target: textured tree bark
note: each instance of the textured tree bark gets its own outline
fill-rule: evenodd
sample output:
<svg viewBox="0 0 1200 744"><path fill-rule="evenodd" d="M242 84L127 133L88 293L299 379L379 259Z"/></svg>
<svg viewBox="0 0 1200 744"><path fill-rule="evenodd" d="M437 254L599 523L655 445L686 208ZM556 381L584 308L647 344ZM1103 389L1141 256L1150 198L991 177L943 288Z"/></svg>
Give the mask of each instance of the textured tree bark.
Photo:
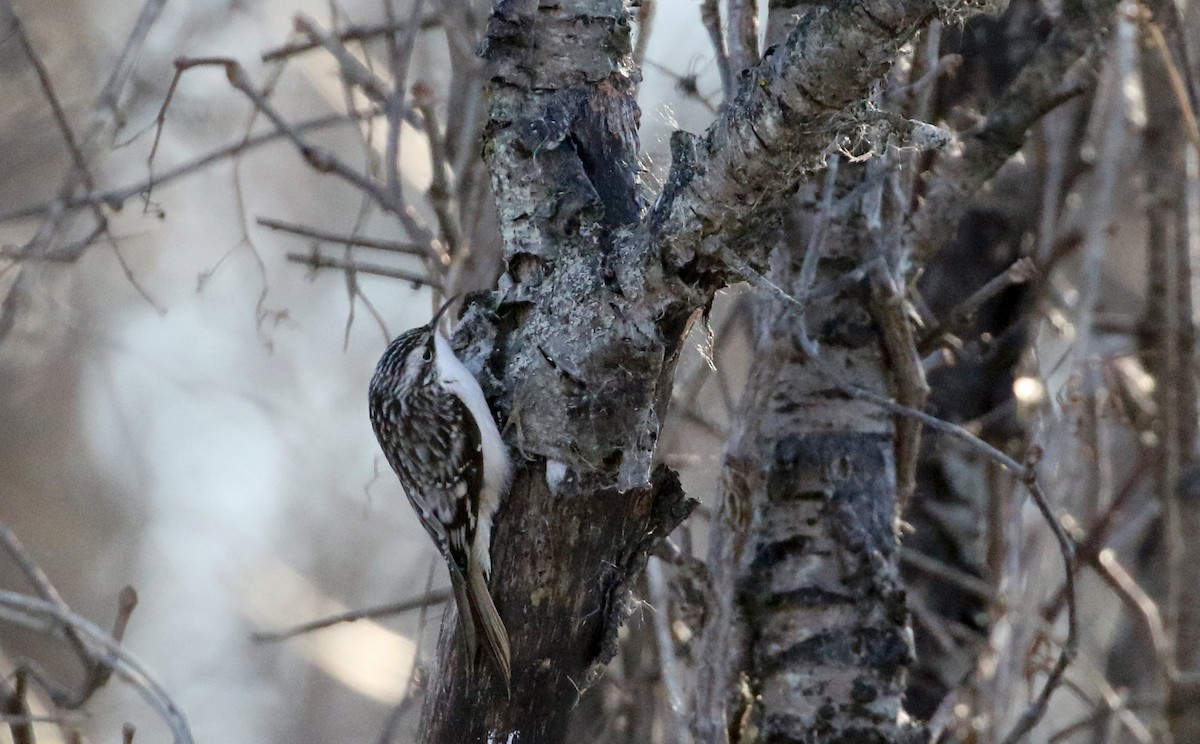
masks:
<svg viewBox="0 0 1200 744"><path fill-rule="evenodd" d="M654 451L682 341L692 314L710 303L714 292L736 278L719 258L727 244L761 267L779 206L805 175L821 168L828 143L861 127L862 103L916 29L937 15L960 17L988 9L980 4L862 0L814 10L742 83L741 91L703 138L676 133L670 178L652 208L638 180L637 108L628 11L620 0L500 0L494 6L483 51L490 67L490 116L484 130L484 156L491 174L508 267L495 293L470 297L454 343L481 382L519 459L516 484L496 518L492 590L513 641L513 686L510 697L488 670L470 671L453 644L454 626L447 625L423 719L425 742L501 741L558 742L565 736L567 711L613 650L612 639L623 616L627 582L640 569L647 551L685 516L688 507L671 475L652 473ZM826 415L861 421L855 441L821 445L824 453L846 449L831 479L851 479L873 493L887 487L886 443L891 422L867 405L825 400ZM859 653L856 642L881 636L866 652L876 658L894 645L888 618L869 612L859 635L819 654ZM886 593L889 577L837 576L850 594ZM881 545L852 544L847 559L877 562ZM816 490L826 489L806 458L796 453L787 468L801 468ZM841 524L813 540L847 539L851 525ZM876 362L860 365L877 376L859 382L883 390ZM869 327L853 348L876 353ZM831 333L860 333L859 315ZM881 702L860 701L869 709L887 708L890 692L881 691ZM849 503L855 497L835 488L830 500Z"/></svg>
<svg viewBox="0 0 1200 744"><path fill-rule="evenodd" d="M843 395L846 383L880 394L902 396L904 360L888 354L916 354L893 322L888 338L881 334L880 297L872 302L861 284L832 302L809 310L808 325L824 359L824 370L810 363L796 341L804 331L777 301L764 301L755 362L724 460L722 503L710 549L713 609L703 634L705 666L696 680L697 738L703 742L919 742L929 738L923 727L910 721L903 708L906 669L913 661L906 600L897 572L897 456L916 451L912 431L897 439L896 423L876 409ZM909 255L916 265L950 239L973 194L1023 144L1026 130L1050 109L1095 83L1093 74L1064 74L1102 51L1106 33L1096 31L1113 6L1104 2L1072 5L1070 14L1082 23L1061 25L1004 93L988 117L954 155L943 155L925 187L928 199L912 220L900 219L907 229L886 228L897 216L884 207L883 230L862 216L875 209L865 201L840 204L820 273L827 286L873 257L888 257L891 272ZM789 224L772 277L781 288L794 288L807 237ZM871 190L871 170L851 168L840 181L838 194ZM782 27L773 2L768 34ZM902 282L903 269L891 281Z"/></svg>
<svg viewBox="0 0 1200 744"><path fill-rule="evenodd" d="M759 421L732 448L726 466L740 471L737 480L756 487L727 497L751 500L751 539L738 571L737 599L747 626L747 681L757 704L734 715L740 723L732 741L753 740L752 729L762 741L918 741L901 719L905 669L913 658L904 594L898 582L896 561L894 444L889 421L877 412L858 410L857 425L829 424L846 414L847 402L818 383L795 349L784 342L768 352L775 375L769 388L752 391L743 410L746 421ZM859 377L875 376L865 364L874 350L862 346L841 359Z"/></svg>
<svg viewBox="0 0 1200 744"><path fill-rule="evenodd" d="M629 586L643 570L648 552L690 513L692 502L685 500L676 477L663 469L651 487L622 491L603 491L566 498L549 491L543 474L526 469L513 488L504 507L513 518L505 519L505 538L495 541L494 566L519 568L496 572L498 607L510 630L513 655L513 674L511 695L491 668L481 663L470 676L454 632L443 633L439 650L440 673L428 695L424 719L426 742L561 742L572 709L581 691L594 682L594 669L616 655L616 631L628 613Z"/></svg>
<svg viewBox="0 0 1200 744"><path fill-rule="evenodd" d="M652 458L675 361L693 306L670 292L648 268L646 244L631 247L621 241L646 206L637 177L637 116L627 11L615 1L543 6L536 2L498 2L491 18L484 53L491 67L490 114L484 133L484 156L490 170L509 266L498 293L471 298L456 340L490 395L520 462L518 476L499 514L494 540L492 590L511 637L514 670L510 694L489 670L472 670L453 641L453 627L442 636L438 674L422 717L425 742L559 742L566 733L569 712L598 669L614 655L616 631L626 614L630 580L641 571L647 555L691 510L674 476L662 469L652 476Z"/></svg>
<svg viewBox="0 0 1200 744"><path fill-rule="evenodd" d="M707 653L719 657L727 647L734 652L698 679L698 706L709 706L696 729L700 741L841 742L922 742L925 732L904 715L905 671L914 658L906 601L898 573L896 442L893 417L868 402L846 398L843 384L887 395L894 383L881 332L870 312L870 294L860 283L833 301L811 305L806 318L822 357L820 367L807 356L798 340L805 331L795 312L773 301L764 303L755 368L744 392L737 427L725 454L722 503L710 554L716 612L706 631ZM817 276L830 280L863 259L868 233L860 219L837 229ZM780 267L775 280L790 287L789 269ZM799 265L798 255L782 263Z"/></svg>

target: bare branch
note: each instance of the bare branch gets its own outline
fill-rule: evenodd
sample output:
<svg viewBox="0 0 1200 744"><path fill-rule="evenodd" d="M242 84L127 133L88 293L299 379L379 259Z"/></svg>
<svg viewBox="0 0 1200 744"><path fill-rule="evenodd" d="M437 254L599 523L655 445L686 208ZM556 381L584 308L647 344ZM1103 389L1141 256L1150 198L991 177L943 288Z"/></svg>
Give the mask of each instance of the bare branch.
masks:
<svg viewBox="0 0 1200 744"><path fill-rule="evenodd" d="M388 104L390 97L390 92L386 83L351 54L335 36L326 31L310 17L304 14L298 14L295 19L296 30L309 37L311 41L325 48L337 61L343 78L349 83L359 88L377 105L384 106Z"/></svg>
<svg viewBox="0 0 1200 744"><path fill-rule="evenodd" d="M0 722L9 727L13 744L35 744L35 740L32 726L35 716L31 715L28 705L25 675L18 673L15 677L15 685L11 685L4 677L0 676Z"/></svg>
<svg viewBox="0 0 1200 744"><path fill-rule="evenodd" d="M462 226L451 207L452 189L449 183L448 164L444 135L439 126L433 103L432 90L422 82L414 83L412 92L414 105L420 113L424 122L430 150L430 165L432 177L428 193L428 199L435 212L441 233L445 240L448 253L457 257L464 246Z"/></svg>
<svg viewBox="0 0 1200 744"><path fill-rule="evenodd" d="M118 129L122 124L119 108L119 97L133 71L133 64L147 37L151 28L157 20L166 4L166 0L146 0L125 45L96 101L95 107L106 109L118 124Z"/></svg>
<svg viewBox="0 0 1200 744"><path fill-rule="evenodd" d="M735 75L740 74L742 70L748 69L759 61L758 36L758 21L759 9L757 0L728 0L726 16L728 20L726 38L730 71Z"/></svg>
<svg viewBox="0 0 1200 744"><path fill-rule="evenodd" d="M31 206L0 213L0 222L48 214L58 208L69 210L97 205L105 205L119 210L127 200L139 195L147 197L152 188L166 184L201 171L214 163L233 157L286 136L282 131L272 130L217 149L209 153L171 168L161 173L129 186L75 195L56 202ZM296 123L293 128L296 132L305 133L353 123L356 119L339 113ZM365 120L382 115L378 109L360 113L358 119Z"/></svg>
<svg viewBox="0 0 1200 744"><path fill-rule="evenodd" d="M429 254L425 247L410 243L404 243L360 236L341 235L335 233L267 217L257 217L256 223L270 229L328 242L343 244L354 247L363 247L426 258Z"/></svg>
<svg viewBox="0 0 1200 744"><path fill-rule="evenodd" d="M270 101L252 85L243 67L235 59L207 57L203 58L180 58L176 60L176 80L186 70L203 66L217 66L223 68L231 84L248 98L296 148L309 164L318 172L334 174L369 196L383 208L398 218L407 231L418 240L432 240L428 233L404 207L370 178L344 163L331 152L310 142L278 112Z"/></svg>
<svg viewBox="0 0 1200 744"><path fill-rule="evenodd" d="M1200 130L1183 77L1172 55L1160 25L1149 18L1147 12L1139 14L1139 19L1149 36L1165 70L1174 96L1182 117L1186 133L1198 156L1200 156Z"/></svg>
<svg viewBox="0 0 1200 744"><path fill-rule="evenodd" d="M722 30L720 13L718 0L704 0L701 5L701 16L702 22L712 44L720 77L722 82L723 98L726 102L732 100L735 91L734 82L734 76L730 66L730 62L726 49Z"/></svg>
<svg viewBox="0 0 1200 744"><path fill-rule="evenodd" d="M918 352L912 326L909 320L902 280L895 279L882 261L871 272L871 305L891 368L894 394L900 404L916 410L923 409L930 392ZM906 507L916 489L916 478L920 448L921 423L911 418L898 417L896 421L896 460L897 500L901 509Z"/></svg>
<svg viewBox="0 0 1200 744"><path fill-rule="evenodd" d="M909 226L913 253L919 258L926 258L942 247L945 235L953 235L955 226L967 208L968 200L1024 143L1027 131L1046 114L1063 103L1092 89L1112 27L1111 16L1118 0L1088 0L1064 6L1067 11L1054 30L1001 96L978 127L964 136L960 155L942 157L926 177L930 188L920 209L914 213Z"/></svg>
<svg viewBox="0 0 1200 744"><path fill-rule="evenodd" d="M998 598L995 588L986 581L953 566L912 549L904 548L901 553L901 563L929 574L954 585L976 596L988 604L994 604Z"/></svg>
<svg viewBox="0 0 1200 744"><path fill-rule="evenodd" d="M820 169L831 144L861 128L859 108L873 86L887 73L898 51L918 29L945 9L932 2L893 3L858 0L850 3L813 8L775 51L743 77L737 100L726 107L701 139L678 132L672 138L672 167L667 183L648 217L652 237L670 266L689 265L697 254L719 254L721 243L738 235L755 232L773 219L774 210L805 174ZM988 11L986 3L955 8L965 14Z"/></svg>
<svg viewBox="0 0 1200 744"><path fill-rule="evenodd" d="M444 603L452 596L448 589L430 591L420 596L411 599L393 603L348 611L296 625L279 631L257 632L252 635L253 640L260 643L280 641L303 634L327 628L334 625L352 622L363 619L391 616Z"/></svg>
<svg viewBox="0 0 1200 744"><path fill-rule="evenodd" d="M33 617L50 621L52 628L64 637L76 636L87 643L97 645L102 652L96 656L116 674L132 685L146 702L157 712L171 730L177 744L194 744L184 715L161 685L141 663L108 634L90 621L50 601L35 598L7 590L0 590L0 619L30 627L27 618ZM38 626L31 626L36 630L43 630Z"/></svg>
<svg viewBox="0 0 1200 744"><path fill-rule="evenodd" d="M292 252L287 254L287 260L303 264L315 270L320 269L336 269L348 271L354 271L408 281L414 284L428 286L441 292L441 283L424 275L400 269L374 264L350 261L330 256L325 256L314 250L307 254L296 253Z"/></svg>
<svg viewBox="0 0 1200 744"><path fill-rule="evenodd" d="M17 15L13 12L11 31L18 41L26 57L33 66L47 101L50 105L53 117L68 149L76 172L90 192L95 189L94 182L89 166L57 94L47 68L30 41L22 23Z"/></svg>
<svg viewBox="0 0 1200 744"><path fill-rule="evenodd" d="M390 35L398 31L405 31L411 28L413 24L409 22L388 22L383 23L346 26L334 34L333 38L342 43L349 41L364 41L379 36ZM318 40L310 37L309 41L293 43L264 52L261 56L262 61L267 62L278 61L322 47L322 43ZM435 14L422 19L416 26L421 31L437 28L441 25L441 16Z"/></svg>
<svg viewBox="0 0 1200 744"><path fill-rule="evenodd" d="M683 682L675 650L675 642L671 628L669 590L660 559L651 556L646 565L646 577L650 600L653 608L653 625L662 677L666 687L674 728L673 739L680 744L690 741L686 723L689 719Z"/></svg>
<svg viewBox="0 0 1200 744"><path fill-rule="evenodd" d="M646 59L646 52L652 31L656 8L656 0L641 0L637 10L638 33L632 59L638 68L642 67Z"/></svg>
<svg viewBox="0 0 1200 744"><path fill-rule="evenodd" d="M986 303L1007 289L1033 280L1037 275L1036 266L1030 258L1024 257L1019 259L1002 273L990 280L951 310L948 315L922 335L918 348L922 354L929 354L935 346L943 344L949 335L955 335L959 333L971 323L979 309Z"/></svg>

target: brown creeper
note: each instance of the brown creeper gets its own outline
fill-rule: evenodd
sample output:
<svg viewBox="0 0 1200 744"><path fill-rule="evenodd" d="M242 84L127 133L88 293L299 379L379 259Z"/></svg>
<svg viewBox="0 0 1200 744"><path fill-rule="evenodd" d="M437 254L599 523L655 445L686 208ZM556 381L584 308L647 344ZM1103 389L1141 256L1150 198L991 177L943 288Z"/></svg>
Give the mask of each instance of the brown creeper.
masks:
<svg viewBox="0 0 1200 744"><path fill-rule="evenodd" d="M404 332L389 345L378 364L369 388L369 410L374 431L387 459L398 476L414 510L448 564L461 629L471 661L476 658L480 636L507 684L511 677L509 637L485 583L491 569L490 546L492 520L512 474L508 453L479 385L457 357L437 326L450 301L437 311L429 324Z"/></svg>

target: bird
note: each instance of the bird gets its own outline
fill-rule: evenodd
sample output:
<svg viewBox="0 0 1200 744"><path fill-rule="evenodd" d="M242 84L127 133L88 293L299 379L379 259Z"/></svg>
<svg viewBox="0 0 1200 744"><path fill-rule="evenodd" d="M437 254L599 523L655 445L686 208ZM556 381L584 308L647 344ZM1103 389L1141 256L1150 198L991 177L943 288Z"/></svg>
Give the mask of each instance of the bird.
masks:
<svg viewBox="0 0 1200 744"><path fill-rule="evenodd" d="M507 685L511 685L511 660L509 636L486 583L491 573L490 547L493 517L507 491L513 463L478 382L457 357L448 340L438 328L439 320L456 298L449 299L435 313L428 324L404 332L389 344L379 361L369 385L369 409L372 426L387 460L397 475L416 514L447 564L468 660L473 664L484 647Z"/></svg>

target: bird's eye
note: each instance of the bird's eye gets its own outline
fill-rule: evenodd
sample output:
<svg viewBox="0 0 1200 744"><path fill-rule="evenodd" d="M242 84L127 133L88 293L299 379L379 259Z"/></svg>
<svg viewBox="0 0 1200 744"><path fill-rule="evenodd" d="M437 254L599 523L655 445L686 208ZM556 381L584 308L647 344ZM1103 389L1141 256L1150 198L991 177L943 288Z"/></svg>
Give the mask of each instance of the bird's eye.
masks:
<svg viewBox="0 0 1200 744"><path fill-rule="evenodd" d="M421 359L425 362L429 362L432 360L433 352L431 348L427 346L424 351Z"/></svg>

